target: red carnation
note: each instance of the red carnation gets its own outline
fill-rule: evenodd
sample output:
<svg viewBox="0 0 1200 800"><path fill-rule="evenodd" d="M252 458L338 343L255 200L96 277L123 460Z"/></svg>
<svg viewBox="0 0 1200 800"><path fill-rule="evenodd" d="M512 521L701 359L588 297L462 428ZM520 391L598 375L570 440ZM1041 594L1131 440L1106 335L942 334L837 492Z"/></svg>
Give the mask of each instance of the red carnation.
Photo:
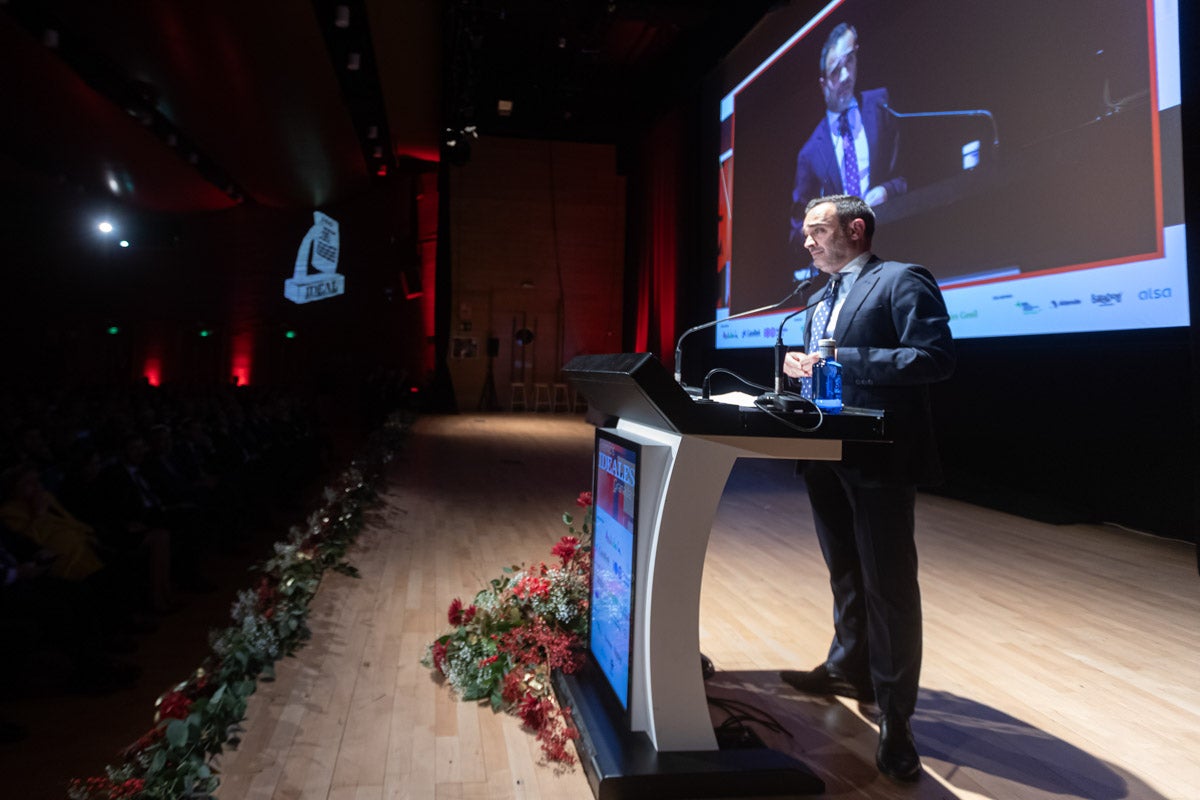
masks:
<svg viewBox="0 0 1200 800"><path fill-rule="evenodd" d="M593 505L593 497L592 492L581 492L577 498L576 503L578 507L587 507Z"/></svg>
<svg viewBox="0 0 1200 800"><path fill-rule="evenodd" d="M447 647L445 643L439 642L435 642L432 646L432 659L434 667L441 673L445 675L445 663L447 655Z"/></svg>
<svg viewBox="0 0 1200 800"><path fill-rule="evenodd" d="M472 621L478 610L474 604L464 607L460 598L455 598L450 605L448 613L448 618L451 625L458 626L467 625Z"/></svg>
<svg viewBox="0 0 1200 800"><path fill-rule="evenodd" d="M165 719L186 719L193 701L180 692L171 692L163 696L159 706L159 717Z"/></svg>
<svg viewBox="0 0 1200 800"><path fill-rule="evenodd" d="M557 544L552 549L552 554L560 558L564 567L571 561L579 547L579 539L572 536L563 536Z"/></svg>

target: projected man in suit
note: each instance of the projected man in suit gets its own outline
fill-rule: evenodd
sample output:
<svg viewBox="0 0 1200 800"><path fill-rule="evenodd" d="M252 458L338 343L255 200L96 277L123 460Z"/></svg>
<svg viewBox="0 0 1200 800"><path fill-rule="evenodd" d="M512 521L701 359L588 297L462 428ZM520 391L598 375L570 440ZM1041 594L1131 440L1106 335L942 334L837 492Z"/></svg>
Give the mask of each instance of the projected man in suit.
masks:
<svg viewBox="0 0 1200 800"><path fill-rule="evenodd" d="M830 572L834 601L834 637L825 662L810 672L781 672L782 680L806 693L845 695L878 702L881 714L877 765L882 773L898 780L915 780L921 771L909 724L917 699L922 647L922 622L914 532L915 486L940 481L940 467L934 442L928 385L950 377L956 360L945 303L933 276L921 266L879 259L870 252L875 220L870 206L858 197L841 195L814 199L807 204L802 226L803 241L817 269L830 275L830 306L826 314L811 313L805 330L808 342L814 316L829 318L823 333L837 340L836 357L843 365L843 399L847 406L885 409L888 443L846 442L842 462L809 462L804 471L819 541ZM810 378L817 355L792 352L785 357L784 373L794 379Z"/></svg>
<svg viewBox="0 0 1200 800"><path fill-rule="evenodd" d="M885 109L889 96L885 88L868 90L856 97L858 37L855 27L842 22L831 31L821 51L819 81L826 102L826 113L798 154L793 188L790 242L795 252L801 252L804 210L808 201L815 197L844 193L862 197L869 205L876 206L907 191L906 179L896 174L899 144L895 120Z"/></svg>

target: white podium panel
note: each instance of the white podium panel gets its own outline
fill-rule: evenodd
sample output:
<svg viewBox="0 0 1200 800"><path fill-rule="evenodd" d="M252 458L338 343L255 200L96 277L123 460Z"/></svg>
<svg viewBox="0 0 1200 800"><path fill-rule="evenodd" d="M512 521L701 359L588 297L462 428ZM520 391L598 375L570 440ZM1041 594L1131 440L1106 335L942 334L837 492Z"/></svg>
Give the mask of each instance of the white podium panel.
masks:
<svg viewBox="0 0 1200 800"><path fill-rule="evenodd" d="M622 435L642 443L647 465L641 485L636 586L636 614L632 655L633 683L630 712L632 730L645 732L657 750L716 750L717 744L710 718L699 662L699 604L704 561L711 529L724 487L737 457L839 460L842 448L839 440L689 435L674 433L622 419L615 430Z"/></svg>

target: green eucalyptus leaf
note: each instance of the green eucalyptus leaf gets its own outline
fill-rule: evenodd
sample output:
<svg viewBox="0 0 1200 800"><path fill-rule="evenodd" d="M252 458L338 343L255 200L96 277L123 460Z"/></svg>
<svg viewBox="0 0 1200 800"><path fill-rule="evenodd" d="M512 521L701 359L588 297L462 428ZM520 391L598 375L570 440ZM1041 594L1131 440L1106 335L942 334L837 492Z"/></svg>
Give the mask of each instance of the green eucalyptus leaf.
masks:
<svg viewBox="0 0 1200 800"><path fill-rule="evenodd" d="M166 731L166 736L167 740L173 747L180 748L184 747L187 743L188 739L188 726L184 720L173 719L169 722Z"/></svg>

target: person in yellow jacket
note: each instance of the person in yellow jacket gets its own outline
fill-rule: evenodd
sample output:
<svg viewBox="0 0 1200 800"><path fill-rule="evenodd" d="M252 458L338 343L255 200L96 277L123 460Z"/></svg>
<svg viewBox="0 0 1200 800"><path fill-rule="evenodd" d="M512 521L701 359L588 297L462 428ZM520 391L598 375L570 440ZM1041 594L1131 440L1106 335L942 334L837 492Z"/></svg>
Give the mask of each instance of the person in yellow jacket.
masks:
<svg viewBox="0 0 1200 800"><path fill-rule="evenodd" d="M70 514L49 491L42 486L36 467L30 464L21 464L6 470L0 480L0 487L3 491L3 501L0 505L0 520L13 532L27 539L56 556L49 570L53 576L72 581L82 581L104 568L104 562L97 551L99 545L93 529Z"/></svg>

